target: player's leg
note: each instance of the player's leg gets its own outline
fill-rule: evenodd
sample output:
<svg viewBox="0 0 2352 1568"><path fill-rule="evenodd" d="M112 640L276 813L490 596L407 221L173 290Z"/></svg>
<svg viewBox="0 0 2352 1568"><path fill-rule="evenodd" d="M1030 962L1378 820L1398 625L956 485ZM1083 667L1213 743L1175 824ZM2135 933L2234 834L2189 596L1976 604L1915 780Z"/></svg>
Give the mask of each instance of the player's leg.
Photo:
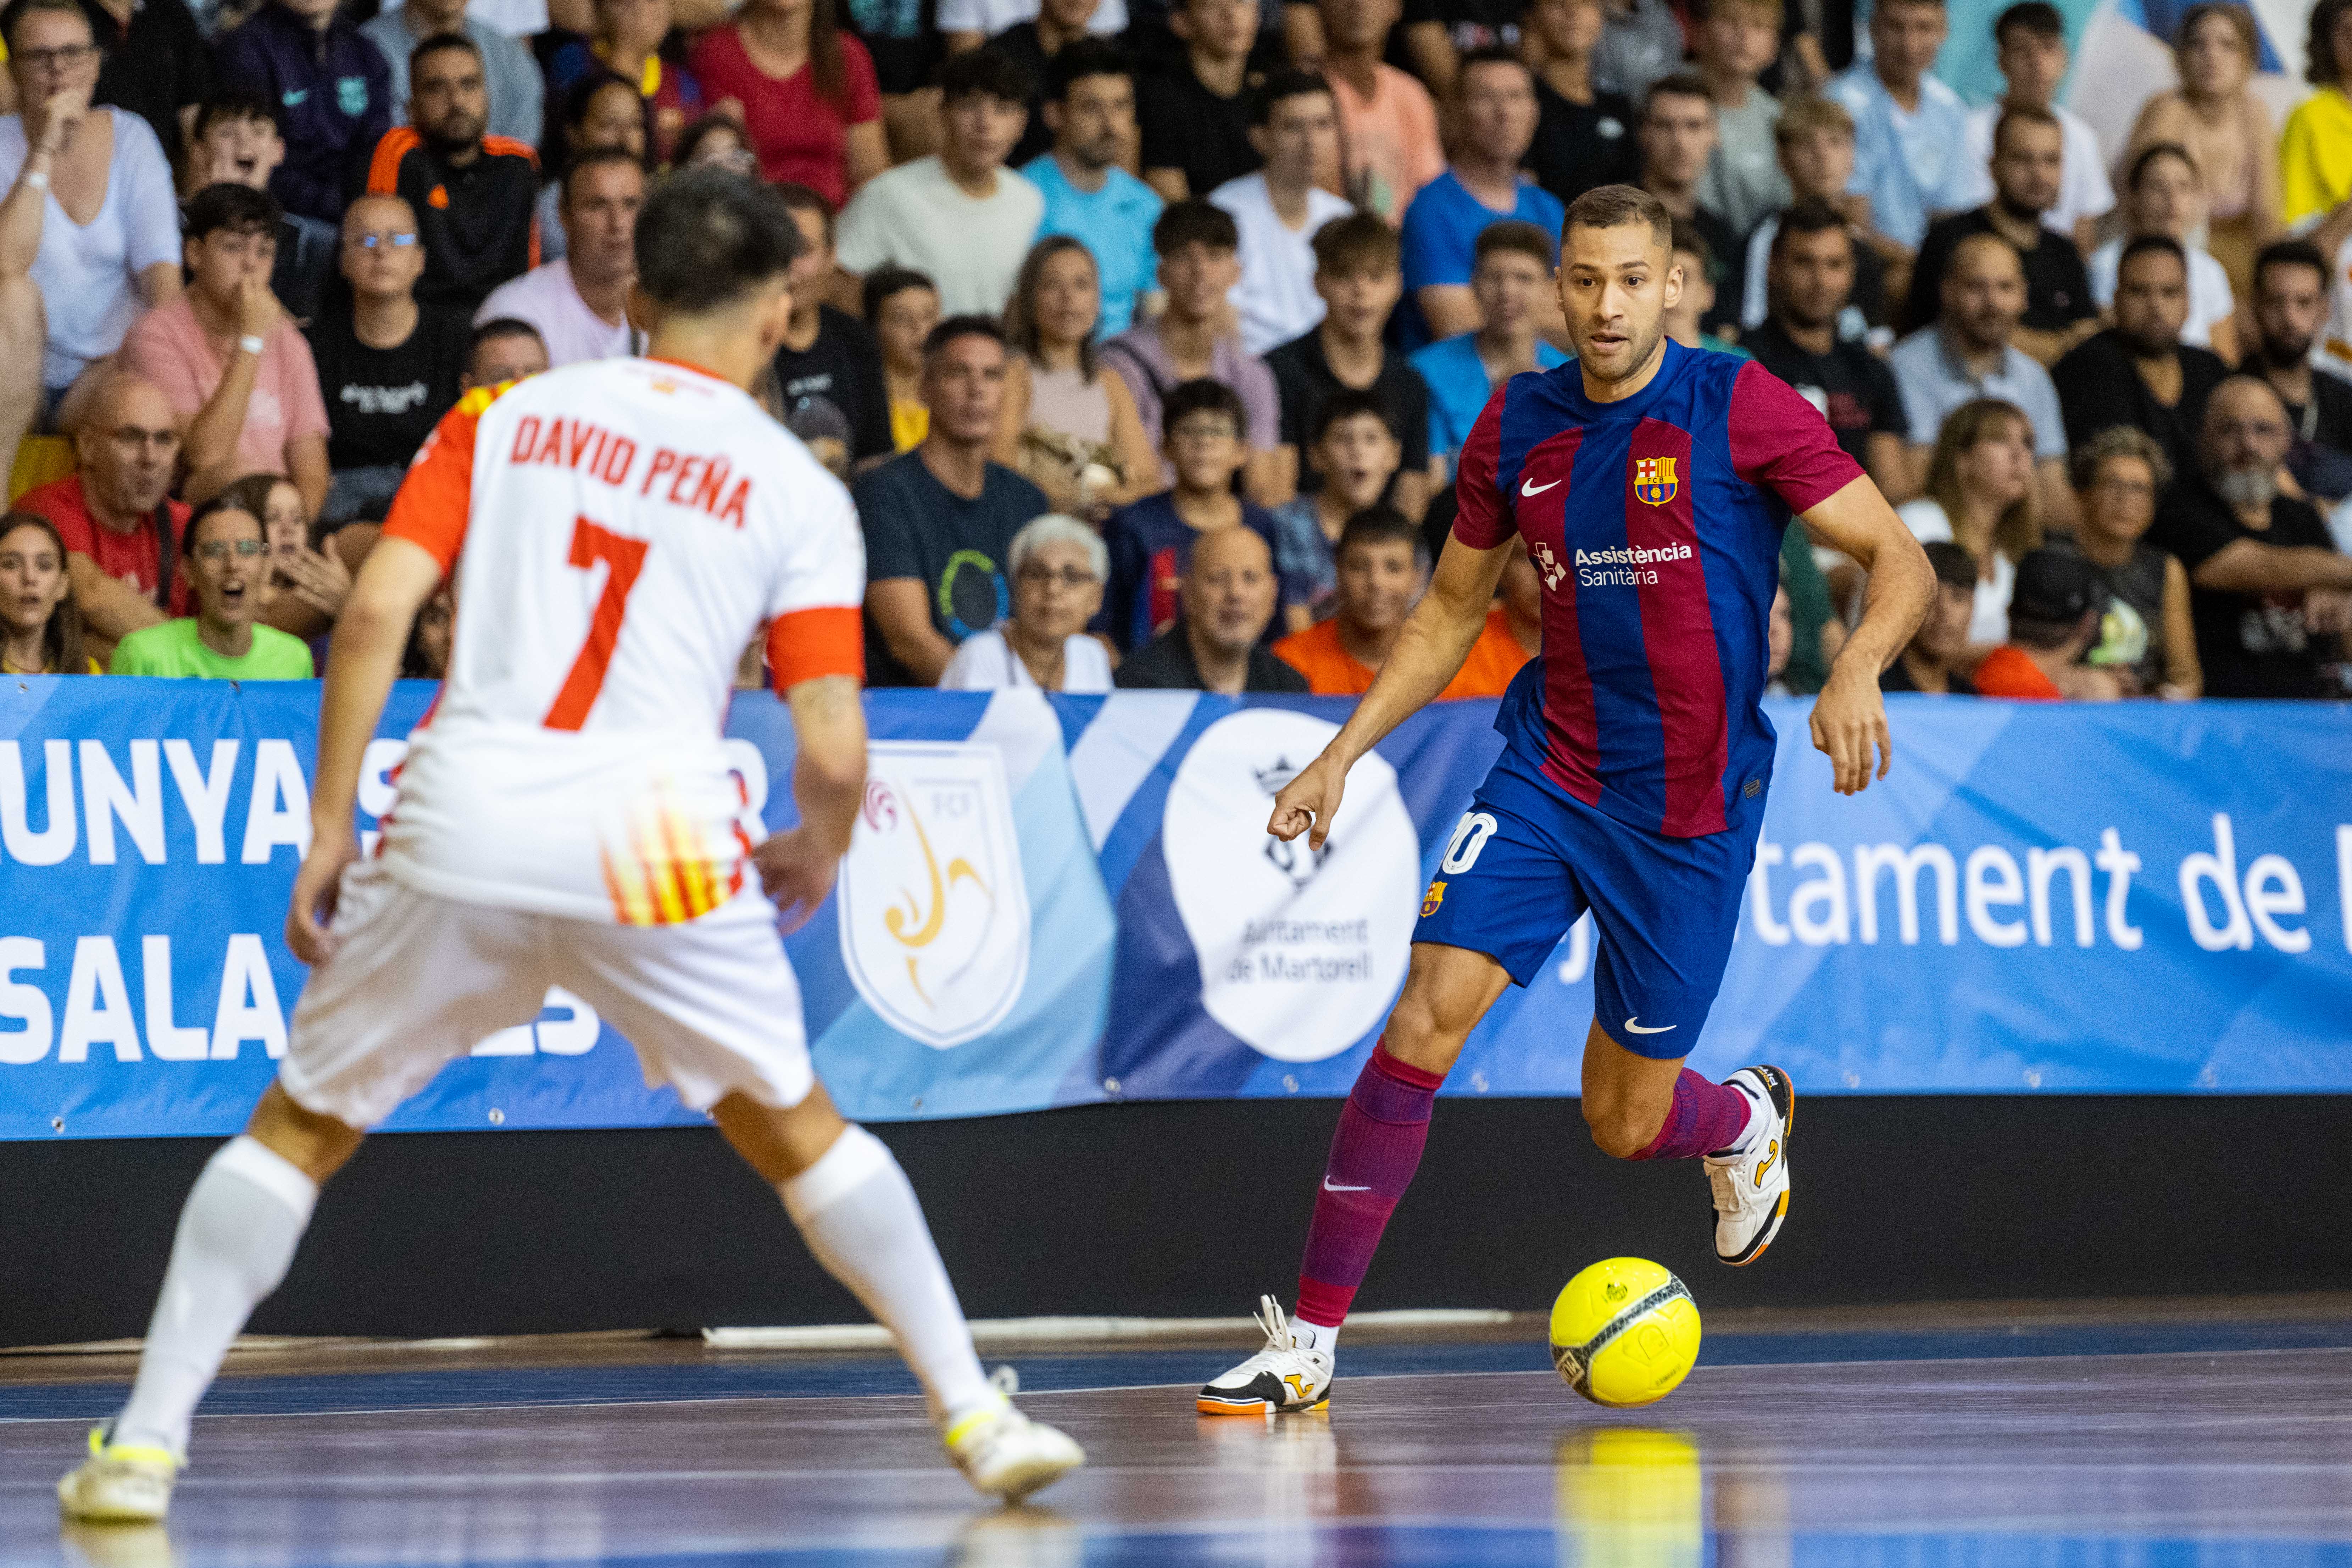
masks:
<svg viewBox="0 0 2352 1568"><path fill-rule="evenodd" d="M1498 769L1458 828L1423 902L1405 985L1381 1038L1343 1107L1314 1205L1294 1314L1286 1321L1272 1297L1261 1301L1260 1320L1268 1333L1265 1348L1201 1389L1195 1407L1205 1415L1252 1415L1319 1407L1328 1397L1337 1337L1392 1212L1418 1169L1437 1091L1471 1033L1507 984L1532 979L1584 906L1572 879L1530 813L1544 805Z"/></svg>
<svg viewBox="0 0 2352 1568"><path fill-rule="evenodd" d="M800 996L765 900L747 893L698 921L651 930L584 926L566 931L564 980L635 1043L651 1081L667 1080L688 1106L706 1106L732 1146L773 1187L815 1258L889 1330L919 1383L950 1454L979 1489L1008 1499L1026 1495L1084 1460L1079 1447L1054 1428L1028 1421L993 1387L980 1364L962 1313L912 1186L886 1144L841 1116L814 1076L803 1029Z"/></svg>
<svg viewBox="0 0 2352 1568"><path fill-rule="evenodd" d="M59 1482L60 1506L68 1516L92 1521L160 1520L187 1449L194 1410L251 1313L281 1282L309 1221L320 1187L358 1149L362 1133L476 1040L538 1013L546 982L532 979L513 917L429 899L399 888L371 865L348 875L337 921L343 941L335 960L315 972L291 1020L288 1055L242 1135L224 1145L207 1163L184 1205L130 1400L110 1428L92 1434L91 1458Z"/></svg>

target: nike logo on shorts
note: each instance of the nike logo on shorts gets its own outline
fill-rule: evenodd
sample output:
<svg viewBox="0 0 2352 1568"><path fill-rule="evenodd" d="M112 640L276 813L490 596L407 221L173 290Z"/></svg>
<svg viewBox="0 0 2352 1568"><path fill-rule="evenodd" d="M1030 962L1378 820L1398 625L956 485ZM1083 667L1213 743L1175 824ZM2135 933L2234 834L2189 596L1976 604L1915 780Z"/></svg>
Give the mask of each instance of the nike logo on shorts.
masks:
<svg viewBox="0 0 2352 1568"><path fill-rule="evenodd" d="M1671 1032L1677 1026L1669 1026L1652 1027L1640 1026L1634 1017L1629 1016L1624 1026L1629 1033L1640 1035L1654 1035Z"/></svg>
<svg viewBox="0 0 2352 1568"><path fill-rule="evenodd" d="M1520 493L1524 497L1532 497L1556 487L1563 481L1556 480L1540 485L1536 485L1531 479L1524 481Z"/></svg>
<svg viewBox="0 0 2352 1568"><path fill-rule="evenodd" d="M1370 1191L1369 1185L1349 1185L1334 1184L1327 1174L1323 1182L1323 1189L1328 1192L1339 1193Z"/></svg>

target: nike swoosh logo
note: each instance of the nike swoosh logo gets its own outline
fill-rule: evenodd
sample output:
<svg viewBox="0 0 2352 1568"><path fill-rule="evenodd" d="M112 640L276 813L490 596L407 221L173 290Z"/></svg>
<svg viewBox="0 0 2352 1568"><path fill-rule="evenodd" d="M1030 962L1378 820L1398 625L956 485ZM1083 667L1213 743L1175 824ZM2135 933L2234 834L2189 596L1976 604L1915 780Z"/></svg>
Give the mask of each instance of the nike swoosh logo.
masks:
<svg viewBox="0 0 2352 1568"><path fill-rule="evenodd" d="M1531 479L1524 481L1520 493L1524 497L1532 497L1556 487L1563 481L1555 480L1542 485L1537 485Z"/></svg>
<svg viewBox="0 0 2352 1568"><path fill-rule="evenodd" d="M1669 1026L1652 1027L1640 1026L1634 1017L1629 1016L1624 1026L1628 1032L1640 1035L1654 1035L1670 1032L1677 1026Z"/></svg>
<svg viewBox="0 0 2352 1568"><path fill-rule="evenodd" d="M1369 1185L1354 1185L1334 1184L1327 1174L1322 1186L1326 1192L1339 1193L1366 1191L1370 1190Z"/></svg>

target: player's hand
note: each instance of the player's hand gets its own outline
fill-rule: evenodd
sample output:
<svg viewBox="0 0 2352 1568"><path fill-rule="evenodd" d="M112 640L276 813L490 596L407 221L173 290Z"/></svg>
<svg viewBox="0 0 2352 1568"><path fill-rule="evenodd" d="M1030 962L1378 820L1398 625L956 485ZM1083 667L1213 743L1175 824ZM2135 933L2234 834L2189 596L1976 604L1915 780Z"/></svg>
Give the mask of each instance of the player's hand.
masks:
<svg viewBox="0 0 2352 1568"><path fill-rule="evenodd" d="M1878 752L1874 777L1884 778L1891 766L1892 748L1880 688L1858 666L1843 660L1833 668L1811 713L1811 743L1832 761L1836 793L1851 795L1862 792L1873 779L1873 748Z"/></svg>
<svg viewBox="0 0 2352 1568"><path fill-rule="evenodd" d="M332 956L340 942L331 929L343 870L357 858L357 842L347 833L316 837L297 875L285 929L286 944L297 959L314 968Z"/></svg>
<svg viewBox="0 0 2352 1568"><path fill-rule="evenodd" d="M1266 831L1284 842L1293 841L1303 832L1307 832L1310 849L1320 850L1329 833L1332 820L1341 803L1346 773L1328 749L1278 793Z"/></svg>
<svg viewBox="0 0 2352 1568"><path fill-rule="evenodd" d="M840 851L817 841L804 826L770 836L752 854L765 892L778 909L781 927L787 935L802 928L831 892L838 875Z"/></svg>

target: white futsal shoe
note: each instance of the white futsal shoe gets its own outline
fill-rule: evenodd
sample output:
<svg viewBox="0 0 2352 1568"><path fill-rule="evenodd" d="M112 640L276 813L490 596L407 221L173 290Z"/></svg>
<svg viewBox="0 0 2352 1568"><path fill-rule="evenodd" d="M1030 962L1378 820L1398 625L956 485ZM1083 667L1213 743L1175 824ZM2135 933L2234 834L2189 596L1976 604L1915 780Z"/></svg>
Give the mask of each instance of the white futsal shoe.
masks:
<svg viewBox="0 0 2352 1568"><path fill-rule="evenodd" d="M1262 1296L1255 1320L1268 1335L1265 1347L1234 1368L1201 1388L1195 1405L1200 1414L1214 1415L1256 1415L1325 1409L1334 1376L1334 1358L1329 1350L1297 1345L1279 1303L1271 1295Z"/></svg>
<svg viewBox="0 0 2352 1568"><path fill-rule="evenodd" d="M89 1437L89 1458L61 1479L58 1488L61 1511L66 1519L91 1523L131 1524L161 1522L167 1511L171 1494L182 1460L164 1448L111 1444L105 1427L92 1429Z"/></svg>
<svg viewBox="0 0 2352 1568"><path fill-rule="evenodd" d="M1055 1427L1031 1420L1004 1399L995 1405L966 1416L950 1427L943 1438L950 1456L977 1490L1013 1504L1086 1462L1081 1446Z"/></svg>
<svg viewBox="0 0 2352 1568"><path fill-rule="evenodd" d="M1738 1069L1726 1082L1748 1096L1762 1124L1751 1123L1738 1152L1706 1158L1705 1164L1712 1189L1716 1216L1715 1247L1720 1262L1741 1267L1759 1258L1777 1237L1788 1212L1790 1184L1789 1157L1794 1096L1789 1078L1777 1068L1761 1065Z"/></svg>

